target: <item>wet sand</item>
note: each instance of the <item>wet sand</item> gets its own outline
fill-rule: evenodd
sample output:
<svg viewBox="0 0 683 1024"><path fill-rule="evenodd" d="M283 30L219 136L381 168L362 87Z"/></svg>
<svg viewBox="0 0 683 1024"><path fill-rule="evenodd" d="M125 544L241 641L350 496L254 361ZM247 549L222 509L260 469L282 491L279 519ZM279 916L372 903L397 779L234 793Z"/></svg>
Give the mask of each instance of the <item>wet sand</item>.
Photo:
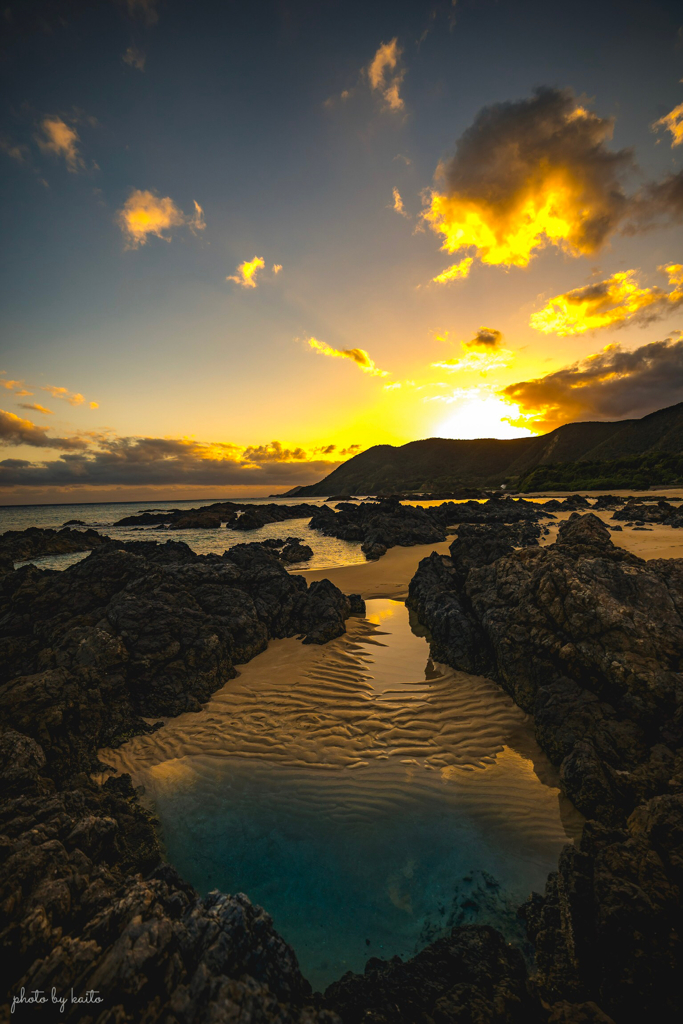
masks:
<svg viewBox="0 0 683 1024"><path fill-rule="evenodd" d="M654 559L683 558L683 529L677 529L661 524L648 524L642 529L627 526L621 521L612 520L612 511L601 511L594 513L608 526L622 525L622 532L612 532L612 539L615 546L623 548L645 560ZM545 521L550 531L548 535L540 539L540 543L546 545L552 543L556 540L560 522L569 518L572 513L555 513L557 519Z"/></svg>
<svg viewBox="0 0 683 1024"><path fill-rule="evenodd" d="M295 574L303 576L309 583L327 578L345 593L358 593L366 600L377 598L389 598L404 601L408 594L408 587L420 561L435 551L446 556L453 538L449 537L445 542L440 543L390 548L384 556L378 560L358 564L323 570L300 570Z"/></svg>

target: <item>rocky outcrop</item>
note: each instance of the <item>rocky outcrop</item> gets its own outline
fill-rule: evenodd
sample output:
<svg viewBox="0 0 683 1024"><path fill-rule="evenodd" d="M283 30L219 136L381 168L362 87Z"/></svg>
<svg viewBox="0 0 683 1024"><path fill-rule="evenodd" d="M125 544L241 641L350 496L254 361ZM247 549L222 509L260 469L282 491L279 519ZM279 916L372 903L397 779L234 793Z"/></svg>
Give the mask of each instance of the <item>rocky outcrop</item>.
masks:
<svg viewBox="0 0 683 1024"><path fill-rule="evenodd" d="M398 957L385 961L373 958L368 961L364 975L347 974L325 992L325 1005L336 1011L346 1024L416 1024L420 1022L439 1024L539 1024L548 1018L529 991L526 967L520 952L506 943L501 934L491 927L470 925L454 929L450 936L439 939L405 963Z"/></svg>
<svg viewBox="0 0 683 1024"><path fill-rule="evenodd" d="M270 637L303 636L304 643L323 643L343 632L348 614L365 610L358 596L350 600L326 579L311 585L287 572L280 559L261 545L241 544L222 556L196 556L185 543L105 543L83 561L60 573L29 566L7 575L0 584L0 640L2 672L0 683L0 948L3 958L4 1002L0 1019L11 1019L12 1000L37 989L68 998L61 1020L195 1024L223 1020L311 1024L337 1024L336 1015L315 1009L310 987L301 975L294 953L275 932L269 916L244 896L213 893L203 900L167 866L162 866L153 818L140 806L129 777L111 778L101 787L92 782L99 746L117 745L131 735L153 729L144 719L194 710L235 673L234 667L264 649ZM95 1013L69 1001L71 990L86 1001L93 990L102 1003Z"/></svg>
<svg viewBox="0 0 683 1024"><path fill-rule="evenodd" d="M0 733L0 779L5 797L0 807L0 897L3 909L0 937L3 965L1 1020L19 1019L36 1007L21 1005L21 993L42 992L50 1005L27 1019L165 1024L202 1024L206 1021L238 1020L284 1024L338 1024L337 1016L313 1008L310 987L300 973L295 955L275 931L268 915L244 896L210 893L204 900L167 865L161 865L153 819L139 806L128 776L110 779L100 789L84 775L72 777L69 787L57 788L41 773L46 761L38 744L19 733L9 730ZM63 1011L53 1003L52 990L66 1002ZM72 1003L72 993L84 1003Z"/></svg>
<svg viewBox="0 0 683 1024"><path fill-rule="evenodd" d="M0 711L4 722L40 742L48 761L48 768L63 777L92 767L94 750L150 728L142 718L195 710L246 661L267 647L269 638L303 635L305 643L323 643L343 633L352 602L326 579L308 587L302 577L290 575L277 557L259 545L239 545L221 556L197 556L183 543L134 542L103 545L86 559L62 572L48 572L29 565L5 577L0 588Z"/></svg>
<svg viewBox="0 0 683 1024"><path fill-rule="evenodd" d="M165 526L173 530L219 528L223 522L230 528L247 531L260 528L266 525L296 519L310 518L320 507L308 504L286 505L276 503L262 504L252 504L233 502L218 502L199 508L186 510L172 509L161 511L144 511L138 514L124 517L113 525L118 526Z"/></svg>
<svg viewBox="0 0 683 1024"><path fill-rule="evenodd" d="M536 895L524 909L531 937L536 944L539 990L546 1004L594 1002L619 1024L646 1019L675 1020L683 1008L678 978L683 964L681 889L683 844L683 560L642 560L613 545L609 531L598 517L590 513L562 523L554 546L517 548L516 537L492 531L488 540L462 528L448 559L435 555L423 560L410 586L409 603L432 636L432 656L457 668L493 676L534 719L539 743L560 770L561 784L573 803L590 819L578 848L568 846L543 898Z"/></svg>
<svg viewBox="0 0 683 1024"><path fill-rule="evenodd" d="M361 542L361 549L369 560L379 558L392 546L409 546L425 543L435 543L446 539L443 527L432 520L426 510L418 507L402 505L398 500L387 499L377 502L364 502L360 504L339 503L335 513L327 506L317 509L308 526L327 536L333 536L341 539Z"/></svg>
<svg viewBox="0 0 683 1024"><path fill-rule="evenodd" d="M9 570L13 567L13 563L47 555L64 554L92 550L108 542L109 538L91 529L83 531L64 528L59 530L36 528L32 527L22 531L8 531L0 536L0 562L4 562Z"/></svg>

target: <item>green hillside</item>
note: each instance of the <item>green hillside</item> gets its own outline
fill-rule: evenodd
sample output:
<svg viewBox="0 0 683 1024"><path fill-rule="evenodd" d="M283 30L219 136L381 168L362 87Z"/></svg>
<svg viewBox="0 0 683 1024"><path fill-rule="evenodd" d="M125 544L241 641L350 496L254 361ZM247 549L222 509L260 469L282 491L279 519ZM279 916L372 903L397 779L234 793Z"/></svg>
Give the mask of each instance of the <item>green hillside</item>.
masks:
<svg viewBox="0 0 683 1024"><path fill-rule="evenodd" d="M352 458L318 483L297 490L298 497L338 494L368 494L416 491L423 492L442 491L462 486L497 487L504 483L525 489L566 489L606 486L642 487L647 479L655 486L683 481L683 460L679 471L679 456L683 457L683 402L641 418L609 422L588 422L567 424L545 435L505 440L491 438L470 440L435 438L414 441L402 446L378 445ZM601 480L622 481L603 484Z"/></svg>

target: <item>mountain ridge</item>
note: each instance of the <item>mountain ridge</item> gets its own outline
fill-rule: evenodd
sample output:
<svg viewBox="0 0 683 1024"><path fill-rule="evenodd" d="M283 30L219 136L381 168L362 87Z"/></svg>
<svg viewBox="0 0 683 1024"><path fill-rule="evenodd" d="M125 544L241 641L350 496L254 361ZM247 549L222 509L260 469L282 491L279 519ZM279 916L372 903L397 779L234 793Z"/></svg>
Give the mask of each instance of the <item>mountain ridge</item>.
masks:
<svg viewBox="0 0 683 1024"><path fill-rule="evenodd" d="M296 489L298 497L334 494L370 494L414 491L429 492L462 486L498 487L502 484L513 485L539 467L580 463L603 464L648 456L657 451L673 455L683 452L683 402L638 418L610 421L585 421L565 424L546 434L523 438L503 439L490 438L468 439L429 438L413 441L401 446L376 445L355 456L317 483Z"/></svg>

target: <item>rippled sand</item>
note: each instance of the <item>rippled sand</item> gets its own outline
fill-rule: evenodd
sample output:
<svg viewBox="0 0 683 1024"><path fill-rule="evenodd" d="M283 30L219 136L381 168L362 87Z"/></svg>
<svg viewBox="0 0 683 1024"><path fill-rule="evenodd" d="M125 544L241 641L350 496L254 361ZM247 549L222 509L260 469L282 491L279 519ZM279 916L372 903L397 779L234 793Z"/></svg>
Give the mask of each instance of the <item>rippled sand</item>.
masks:
<svg viewBox="0 0 683 1024"><path fill-rule="evenodd" d="M120 770L135 773L181 758L201 756L255 758L281 764L329 769L356 769L391 757L447 776L452 767L480 768L493 764L506 746L529 739L528 718L494 682L431 663L425 641L411 632L405 607L396 601L370 601L369 619L351 618L347 634L322 647L304 646L296 639L273 640L267 650L239 669L239 675L219 690L201 712L185 714L168 721L164 728L151 735L136 737L119 749L102 751L101 759Z"/></svg>

